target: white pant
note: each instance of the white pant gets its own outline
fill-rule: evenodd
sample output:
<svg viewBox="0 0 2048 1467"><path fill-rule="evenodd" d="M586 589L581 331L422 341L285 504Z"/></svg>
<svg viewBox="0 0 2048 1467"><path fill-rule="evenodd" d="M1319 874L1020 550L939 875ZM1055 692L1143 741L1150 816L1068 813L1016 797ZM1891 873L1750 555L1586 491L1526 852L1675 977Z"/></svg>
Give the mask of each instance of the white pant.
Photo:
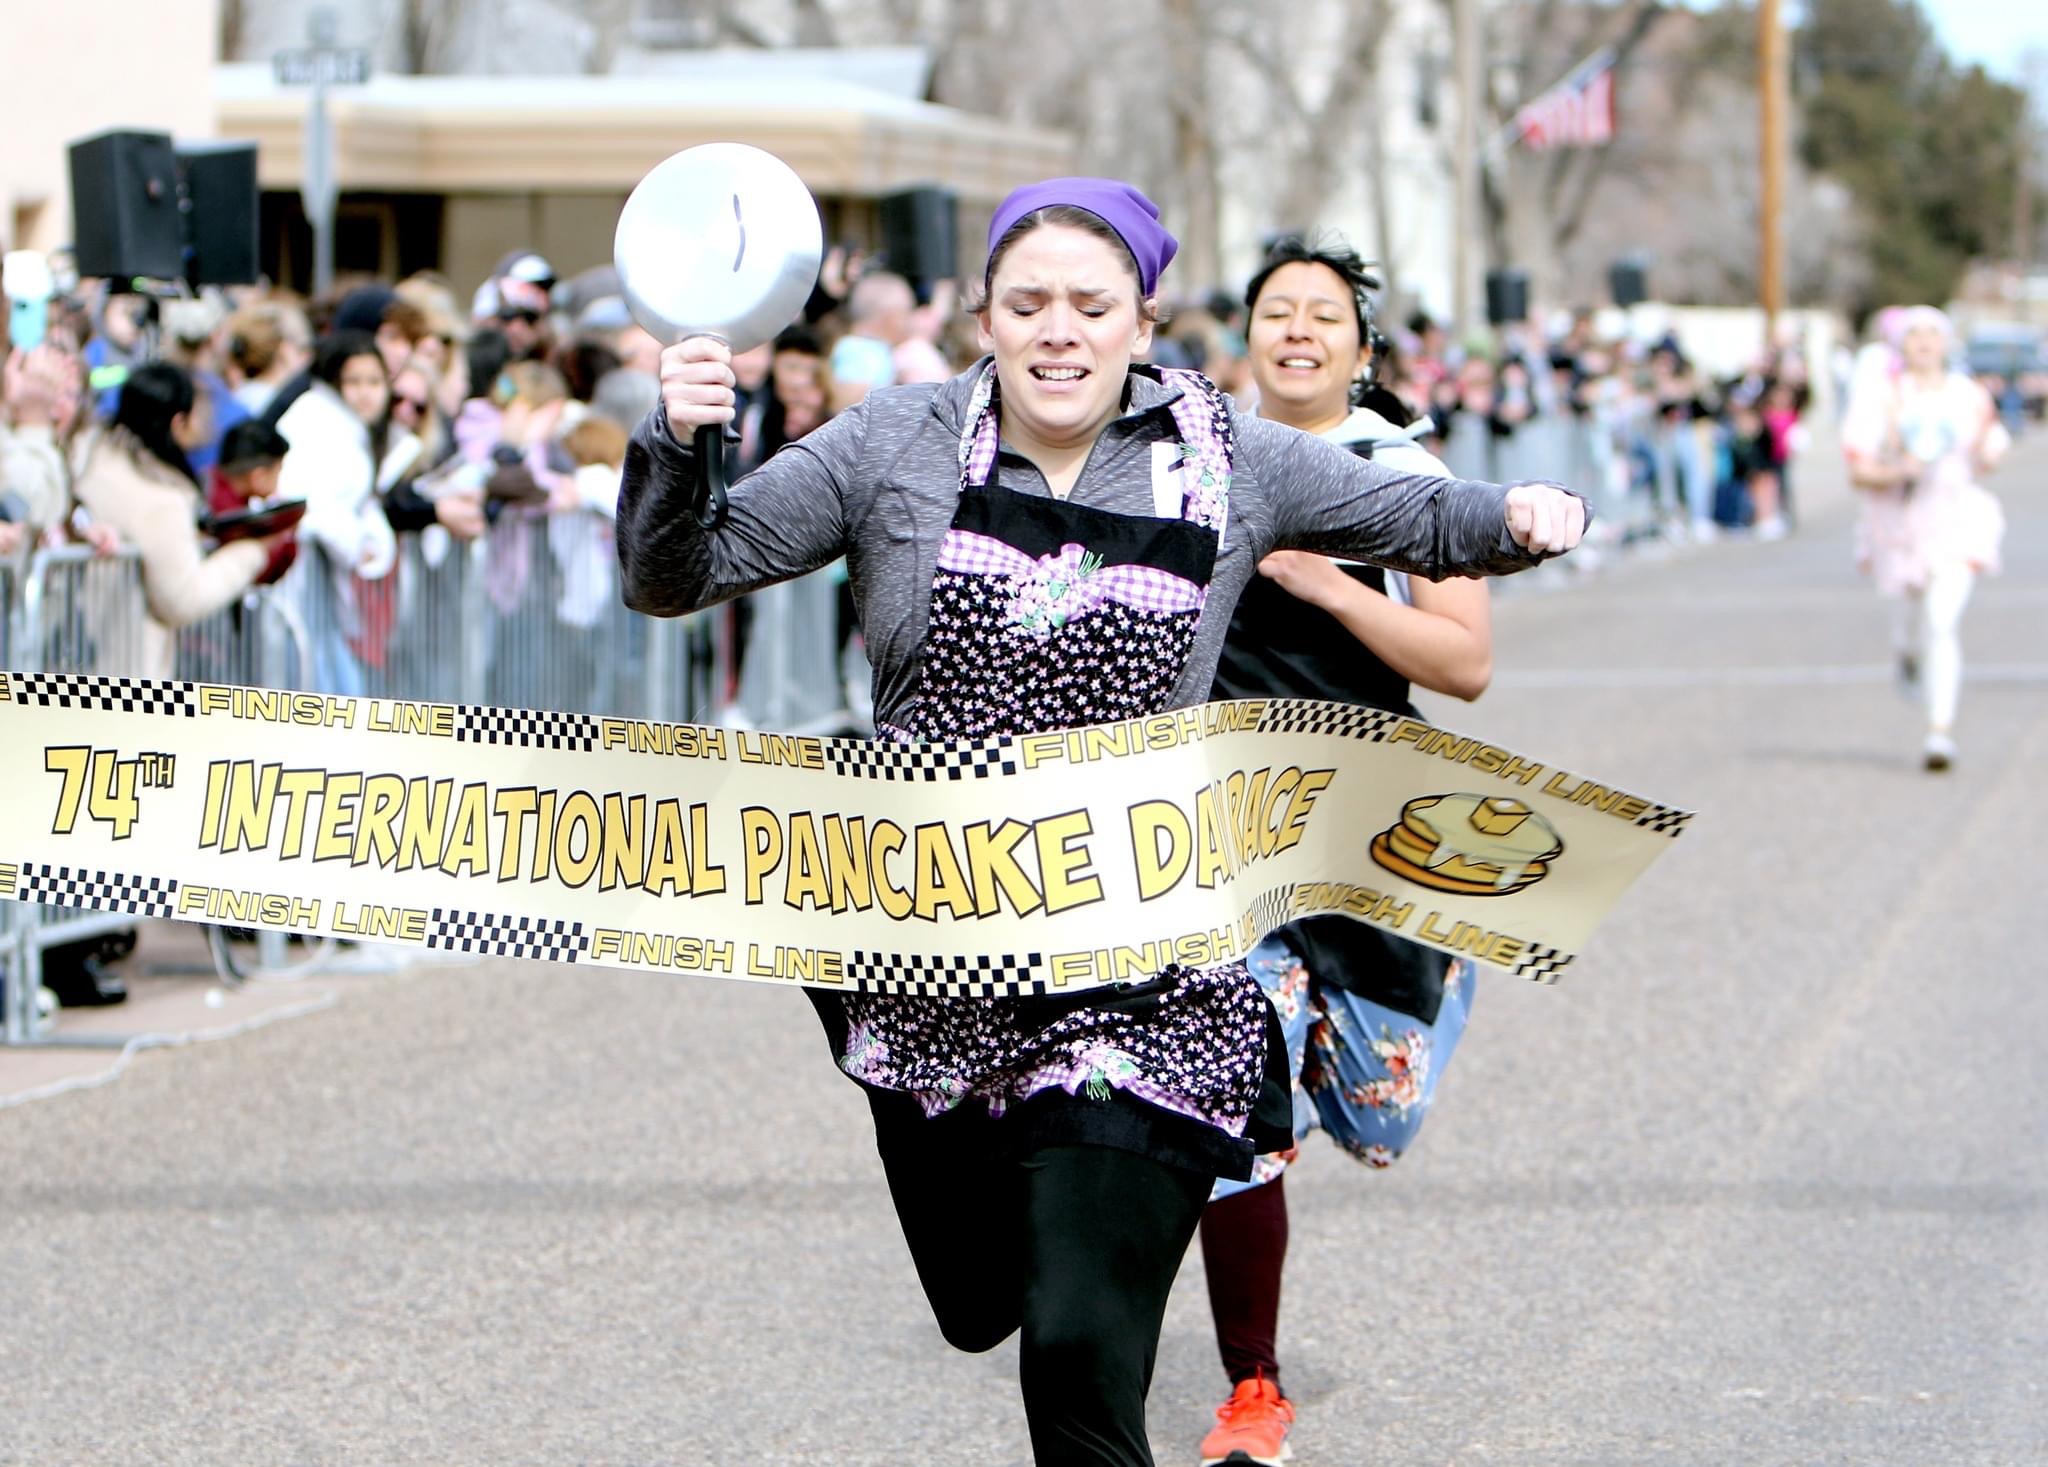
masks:
<svg viewBox="0 0 2048 1467"><path fill-rule="evenodd" d="M1900 600L1895 635L1900 652L1917 658L1921 688L1931 729L1945 733L1951 729L1956 716L1962 675L1962 655L1959 632L1961 618L1974 586L1975 573L1966 565L1950 565L1935 569L1925 589L1909 593Z"/></svg>

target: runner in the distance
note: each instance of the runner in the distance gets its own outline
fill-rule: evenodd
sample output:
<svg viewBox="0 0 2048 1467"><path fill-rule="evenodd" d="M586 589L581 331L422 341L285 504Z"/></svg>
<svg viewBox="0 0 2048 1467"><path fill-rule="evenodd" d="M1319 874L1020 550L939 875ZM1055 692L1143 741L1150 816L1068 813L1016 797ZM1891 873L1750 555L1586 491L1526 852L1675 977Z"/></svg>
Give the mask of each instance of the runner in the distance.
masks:
<svg viewBox="0 0 2048 1467"><path fill-rule="evenodd" d="M1987 390L1948 361L1954 345L1952 324L1943 312L1923 305L1902 312L1892 321L1900 340L1897 371L1860 372L1842 431L1853 483L1863 491L1857 543L1858 564L1899 607L1895 631L1901 681L1924 701L1928 725L1922 758L1929 771L1946 771L1958 757L1953 732L1963 674L1959 624L1978 575L1996 572L2005 521L1998 500L1978 480L2004 456L2012 441Z"/></svg>

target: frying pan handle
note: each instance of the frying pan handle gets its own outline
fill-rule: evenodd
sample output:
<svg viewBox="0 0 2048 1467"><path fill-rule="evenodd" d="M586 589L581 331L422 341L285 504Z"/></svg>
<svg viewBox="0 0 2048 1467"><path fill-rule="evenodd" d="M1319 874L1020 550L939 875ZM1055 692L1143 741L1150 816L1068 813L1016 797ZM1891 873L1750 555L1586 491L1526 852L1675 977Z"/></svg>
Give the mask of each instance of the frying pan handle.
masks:
<svg viewBox="0 0 2048 1467"><path fill-rule="evenodd" d="M696 429L694 437L696 480L692 509L695 521L701 529L715 530L725 522L728 509L724 430L722 424L704 424Z"/></svg>

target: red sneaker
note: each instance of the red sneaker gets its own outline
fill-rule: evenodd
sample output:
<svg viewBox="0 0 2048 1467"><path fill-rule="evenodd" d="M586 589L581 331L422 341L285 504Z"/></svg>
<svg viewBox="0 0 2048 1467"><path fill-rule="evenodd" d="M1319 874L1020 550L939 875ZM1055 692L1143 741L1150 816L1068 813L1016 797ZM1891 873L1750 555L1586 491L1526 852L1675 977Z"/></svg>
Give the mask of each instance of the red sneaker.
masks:
<svg viewBox="0 0 2048 1467"><path fill-rule="evenodd" d="M1296 1414L1291 1403L1281 1396L1276 1385L1260 1376L1239 1382L1229 1400L1217 1409L1218 1424L1200 1444L1201 1467L1217 1467L1221 1464L1244 1464L1248 1467L1274 1467L1290 1458L1286 1439Z"/></svg>

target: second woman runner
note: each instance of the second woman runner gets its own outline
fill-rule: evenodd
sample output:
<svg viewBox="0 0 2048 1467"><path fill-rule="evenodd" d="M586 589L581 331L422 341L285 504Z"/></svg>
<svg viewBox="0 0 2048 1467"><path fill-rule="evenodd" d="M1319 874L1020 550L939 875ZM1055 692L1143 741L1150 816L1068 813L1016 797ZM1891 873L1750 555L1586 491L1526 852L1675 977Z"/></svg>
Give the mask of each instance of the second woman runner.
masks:
<svg viewBox="0 0 2048 1467"><path fill-rule="evenodd" d="M1298 921L1265 937L1248 961L1282 1021L1293 1079L1295 1139L1320 1125L1346 1151L1372 1166L1390 1166L1417 1131L1467 1019L1475 966L1339 915ZM1217 698L1306 698L1355 703L1419 717L1409 700L1410 683L1469 701L1485 689L1492 673L1489 601L1485 582L1461 577L1432 582L1299 550L1264 556L1230 623L1212 695ZM1247 287L1248 343L1261 417L1313 433L1393 469L1444 476L1449 471L1407 433L1408 411L1389 391L1372 385L1377 344L1369 293L1378 286L1357 254L1340 241L1284 238L1274 245ZM1289 1227L1283 1175L1291 1150L1259 1158L1251 1180L1219 1179L1199 1229L1219 1352L1233 1389L1200 1449L1202 1463L1273 1464L1283 1459L1295 1409L1282 1390L1275 1340Z"/></svg>

